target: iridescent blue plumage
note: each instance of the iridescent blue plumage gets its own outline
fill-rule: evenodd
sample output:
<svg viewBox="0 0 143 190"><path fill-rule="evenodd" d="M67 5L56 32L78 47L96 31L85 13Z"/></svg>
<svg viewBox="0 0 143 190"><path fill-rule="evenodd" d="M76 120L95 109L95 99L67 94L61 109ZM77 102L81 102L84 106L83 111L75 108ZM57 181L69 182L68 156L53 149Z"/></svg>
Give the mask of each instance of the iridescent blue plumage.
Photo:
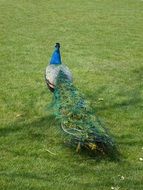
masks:
<svg viewBox="0 0 143 190"><path fill-rule="evenodd" d="M55 64L55 65L63 63L61 61L60 48L60 44L58 43L56 43L54 52L53 53L51 59L50 64Z"/></svg>

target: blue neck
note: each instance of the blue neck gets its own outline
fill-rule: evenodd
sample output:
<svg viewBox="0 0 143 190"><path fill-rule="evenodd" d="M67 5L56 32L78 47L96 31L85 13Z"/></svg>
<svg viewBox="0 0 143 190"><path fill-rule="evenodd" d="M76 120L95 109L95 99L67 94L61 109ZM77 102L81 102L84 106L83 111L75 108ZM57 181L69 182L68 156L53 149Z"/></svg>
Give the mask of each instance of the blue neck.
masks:
<svg viewBox="0 0 143 190"><path fill-rule="evenodd" d="M55 49L52 55L50 62L50 64L56 64L54 65L62 64L61 59L60 51L59 47L55 47Z"/></svg>

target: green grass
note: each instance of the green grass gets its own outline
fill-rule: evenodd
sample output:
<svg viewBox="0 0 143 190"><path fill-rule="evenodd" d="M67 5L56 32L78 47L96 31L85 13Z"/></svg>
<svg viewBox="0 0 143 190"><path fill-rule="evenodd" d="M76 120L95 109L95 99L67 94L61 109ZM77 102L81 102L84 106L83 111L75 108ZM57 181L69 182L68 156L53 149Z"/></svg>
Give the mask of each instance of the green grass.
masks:
<svg viewBox="0 0 143 190"><path fill-rule="evenodd" d="M143 110L143 18L143 2L140 0L87 0L20 0L0 0L0 24L1 28L0 33L0 81L1 83L0 92L0 190L61 190L87 190L91 189L100 190L116 189L127 190L143 190L142 174L143 168L143 162L138 159L143 157ZM52 99L52 94L48 91L44 81L44 71L53 50L53 44L58 41L62 44L62 54L63 60L70 68L74 77L74 83L90 102L97 115L103 120L113 135L118 145L122 155L121 162L112 162L106 159L93 159L81 154L77 154L75 151L65 146L59 130L59 125L53 116L53 112L47 109ZM55 153L56 155L50 154L48 151ZM98 100L103 97L103 101Z"/></svg>

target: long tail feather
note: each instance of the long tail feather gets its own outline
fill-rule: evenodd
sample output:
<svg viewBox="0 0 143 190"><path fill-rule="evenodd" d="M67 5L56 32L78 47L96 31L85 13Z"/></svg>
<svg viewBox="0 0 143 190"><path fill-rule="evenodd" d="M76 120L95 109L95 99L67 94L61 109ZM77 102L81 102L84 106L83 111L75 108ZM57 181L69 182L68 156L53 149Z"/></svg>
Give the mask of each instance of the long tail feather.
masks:
<svg viewBox="0 0 143 190"><path fill-rule="evenodd" d="M61 71L58 76L57 81L56 87L54 93L55 101L54 106L55 114L60 121L61 123L61 127L63 131L71 145L75 147L77 152L81 149L85 149L93 153L101 152L104 154L112 155L117 151L115 143L112 139L107 131L102 125L88 104L83 97L75 87L71 81L67 79L66 75Z"/></svg>

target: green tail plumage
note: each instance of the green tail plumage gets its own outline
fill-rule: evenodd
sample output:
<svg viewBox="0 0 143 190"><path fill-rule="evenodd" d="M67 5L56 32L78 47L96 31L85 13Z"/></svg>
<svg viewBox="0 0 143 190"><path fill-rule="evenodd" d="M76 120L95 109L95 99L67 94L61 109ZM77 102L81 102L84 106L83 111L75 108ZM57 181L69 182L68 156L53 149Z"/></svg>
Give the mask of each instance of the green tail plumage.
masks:
<svg viewBox="0 0 143 190"><path fill-rule="evenodd" d="M110 136L109 135L106 129L105 129L97 118L88 104L84 99L82 96L74 86L72 82L67 79L63 72L60 72L58 76L57 81L56 87L54 93L55 100L54 107L55 114L60 121L61 123L61 127L64 133L71 145L71 146L75 147L78 152L81 149L85 149L91 153L95 153L100 152L104 154L113 155L116 151L116 146L114 142Z"/></svg>

